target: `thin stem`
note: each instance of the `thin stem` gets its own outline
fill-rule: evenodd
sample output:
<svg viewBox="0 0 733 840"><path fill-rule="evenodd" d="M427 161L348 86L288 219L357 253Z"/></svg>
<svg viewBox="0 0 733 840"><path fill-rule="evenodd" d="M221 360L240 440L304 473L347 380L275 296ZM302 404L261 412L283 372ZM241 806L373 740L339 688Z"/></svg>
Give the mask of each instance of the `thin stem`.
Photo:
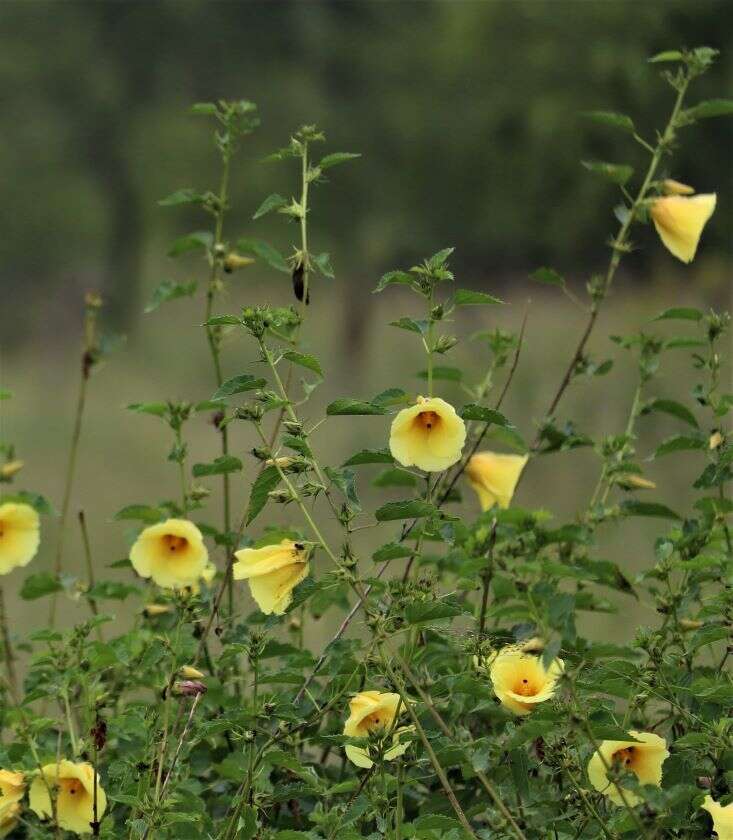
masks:
<svg viewBox="0 0 733 840"><path fill-rule="evenodd" d="M17 677L14 664L15 657L12 648L5 605L4 592L0 585L0 631L2 634L2 639L7 677L13 693L17 690Z"/></svg>
<svg viewBox="0 0 733 840"><path fill-rule="evenodd" d="M78 517L81 531L87 575L87 601L92 614L96 619L99 615L99 611L96 599L89 594L93 588L95 583L92 557L89 537L84 510L79 510ZM103 634L101 625L97 624L96 629L97 637L100 642L104 642Z"/></svg>
<svg viewBox="0 0 733 840"><path fill-rule="evenodd" d="M431 283L428 301L428 326L425 346L427 353L427 371L428 393L429 398L433 396L433 358L434 332L434 323L432 314L434 305L434 287Z"/></svg>
<svg viewBox="0 0 733 840"><path fill-rule="evenodd" d="M310 264L308 249L307 224L309 179L308 178L308 144L306 140L303 144L302 165L302 185L301 200L300 204L302 212L300 219L302 265L303 269L303 292L301 304L301 315L303 315L309 300L309 286Z"/></svg>
<svg viewBox="0 0 733 840"><path fill-rule="evenodd" d="M483 589L478 632L480 638L484 635L488 603L488 599L493 572L493 554L496 541L497 525L497 521L495 517L492 524L487 555L487 565L482 575L483 583Z"/></svg>
<svg viewBox="0 0 733 840"><path fill-rule="evenodd" d="M78 744L68 695L68 691L65 687L62 691L62 696L69 736L74 756L76 756L78 752Z"/></svg>

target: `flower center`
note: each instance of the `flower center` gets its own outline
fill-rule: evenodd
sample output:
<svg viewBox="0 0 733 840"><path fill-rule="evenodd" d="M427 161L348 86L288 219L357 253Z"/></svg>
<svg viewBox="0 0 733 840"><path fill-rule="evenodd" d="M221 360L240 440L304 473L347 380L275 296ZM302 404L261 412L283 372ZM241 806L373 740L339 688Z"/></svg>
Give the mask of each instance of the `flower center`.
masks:
<svg viewBox="0 0 733 840"><path fill-rule="evenodd" d="M612 759L613 763L618 765L623 768L627 769L634 770L634 763L636 756L636 752L635 747L631 746L626 748L619 750L613 754Z"/></svg>
<svg viewBox="0 0 733 840"><path fill-rule="evenodd" d="M380 728L384 728L387 723L387 716L385 712L381 711L376 711L363 719L362 726L368 731Z"/></svg>
<svg viewBox="0 0 733 840"><path fill-rule="evenodd" d="M0 537L1 539L4 535L6 526L4 522L0 519Z"/></svg>
<svg viewBox="0 0 733 840"><path fill-rule="evenodd" d="M523 678L518 681L514 688L514 693L521 696L527 696L525 697L533 696L537 693L537 689L533 683L527 678Z"/></svg>
<svg viewBox="0 0 733 840"><path fill-rule="evenodd" d="M420 427L429 432L435 428L440 422L440 416L435 412L431 410L421 412L417 415L416 420L417 423Z"/></svg>
<svg viewBox="0 0 733 840"><path fill-rule="evenodd" d="M84 790L82 783L77 779L67 779L59 779L59 787L65 792L73 796L77 795Z"/></svg>
<svg viewBox="0 0 733 840"><path fill-rule="evenodd" d="M182 552L187 546L188 542L186 538L170 534L166 534L162 538L163 543L170 553Z"/></svg>

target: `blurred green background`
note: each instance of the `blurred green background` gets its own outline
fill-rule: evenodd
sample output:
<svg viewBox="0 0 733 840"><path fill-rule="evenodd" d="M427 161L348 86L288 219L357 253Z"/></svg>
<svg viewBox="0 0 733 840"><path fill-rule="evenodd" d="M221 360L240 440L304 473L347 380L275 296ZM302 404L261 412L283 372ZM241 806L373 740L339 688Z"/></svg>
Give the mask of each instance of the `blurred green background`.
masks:
<svg viewBox="0 0 733 840"><path fill-rule="evenodd" d="M287 255L296 233L281 217L250 218L267 193L296 194L300 180L295 165L260 163L302 123L317 123L328 135L327 151L360 151L362 159L331 171L328 183L315 189L310 225L312 248L331 253L337 280L317 282L305 334L306 349L319 355L329 376L308 407L313 422L336 395L367 397L390 385L416 390L422 360L412 336L384 325L400 314L417 314L414 301L400 289L371 295L379 275L454 244L453 268L461 286L490 291L510 304L460 315L455 332L501 327L516 330L528 306L528 338L505 412L530 439L577 340L584 316L559 294L531 284L526 275L541 264L563 272L578 295L589 275L605 266L617 195L613 187L582 169L579 160L596 158L645 168L647 154L625 134L591 124L579 112L601 108L628 113L649 140L668 118L672 92L646 58L663 49L707 44L723 52L714 69L695 85L689 102L731 95L733 6L723 0L464 2L4 2L0 8L0 171L5 209L1 242L0 379L15 397L0 404L2 440L14 442L27 465L16 486L38 490L60 505L77 385L83 292L99 288L107 300L104 321L128 340L92 379L72 512L85 509L99 568L124 556L130 534L111 518L125 503L153 503L176 493L176 471L166 460L170 439L162 422L125 411L127 403L165 398L200 400L214 392L203 331L203 299L183 299L143 316L143 307L160 281L204 279L205 264L196 258L167 259L169 240L210 223L192 211L160 208L156 201L179 187L215 188L220 174L208 122L187 113L193 101L244 97L258 102L263 123L236 157L226 236L266 238ZM638 250L625 261L590 348L595 358L618 358L610 375L574 385L559 415L596 434L622 431L631 399L633 366L606 336L635 330L668 305L728 306L731 294L732 120L715 119L686 128L669 174L718 195L718 209L705 231L697 260L685 267L662 248L651 228L636 231ZM570 516L585 504L597 478L598 463L589 449L533 462L516 501ZM385 444L388 418L332 418L314 436L335 465L359 447ZM260 266L232 276L220 312L258 301L287 306L292 300L287 277ZM615 555L630 571L649 561L652 537L664 525L632 523L623 539L610 533L598 556ZM698 464L683 454L672 466L651 464L659 500L684 511ZM652 393L685 399L694 376L689 359L668 360ZM188 426L192 462L212 460L219 438L204 416ZM251 371L255 353L244 336L233 335L225 350L225 375ZM244 501L254 468L248 431L236 428L233 449L246 460L245 480L235 480L237 502ZM477 345L460 345L447 360L480 377L486 360ZM678 427L657 415L641 422L641 453ZM27 572L20 570L8 580L9 609L21 627L35 624L27 605L12 596ZM83 568L73 515L65 561L71 572ZM56 524L47 520L37 569L50 567ZM446 384L443 395L457 403L464 398L458 386ZM270 516L281 522L295 513L277 508ZM641 605L632 619L652 620Z"/></svg>

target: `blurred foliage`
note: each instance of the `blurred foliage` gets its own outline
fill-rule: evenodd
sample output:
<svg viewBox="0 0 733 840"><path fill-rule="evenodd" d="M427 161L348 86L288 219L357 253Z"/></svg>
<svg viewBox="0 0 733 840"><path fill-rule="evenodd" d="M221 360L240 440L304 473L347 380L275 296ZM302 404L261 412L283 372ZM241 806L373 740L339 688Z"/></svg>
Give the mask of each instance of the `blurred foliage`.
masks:
<svg viewBox="0 0 733 840"><path fill-rule="evenodd" d="M579 114L593 105L644 115L638 128L647 135L668 109L669 89L650 83L643 59L671 43L707 43L722 50L722 60L698 88L701 100L730 86L732 50L727 49L733 6L716 0L645 2L356 2L210 3L191 0L151 2L13 2L0 9L0 81L4 95L0 157L5 206L2 285L21 306L3 309L0 326L5 341L18 341L38 314L37 303L52 298L54 318L74 304L68 291L104 285L118 321L127 325L142 305L142 289L165 280L149 257L170 233L171 219L155 203L188 178L194 187L212 183L217 158L203 127L185 114L192 100L248 96L260 103L263 123L234 171L234 188L251 199L232 216L230 232L288 241L277 222L250 220L268 185L288 194L293 177L257 163L265 151L284 143L297 125L311 119L324 126L333 146L361 152L364 157L320 197L315 232L328 229L336 243L333 264L353 267L339 281L354 284L354 304L363 306L370 280L388 265L406 262L445 238L457 247L456 266L473 278L488 272L524 272L540 262L568 269L602 259L594 232L615 226L607 210L607 184L577 175L582 157L633 162L646 154L624 135L587 123ZM694 135L676 159L675 175L702 190L723 192L705 244L708 254L723 253L731 226L730 121L715 120Z"/></svg>

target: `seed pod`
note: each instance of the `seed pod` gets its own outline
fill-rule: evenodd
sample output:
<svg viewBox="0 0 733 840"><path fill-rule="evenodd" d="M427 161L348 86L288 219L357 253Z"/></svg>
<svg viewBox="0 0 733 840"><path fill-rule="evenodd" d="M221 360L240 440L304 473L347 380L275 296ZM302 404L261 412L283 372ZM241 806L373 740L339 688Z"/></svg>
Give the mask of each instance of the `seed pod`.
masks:
<svg viewBox="0 0 733 840"><path fill-rule="evenodd" d="M308 305L310 301L310 291L309 289L306 295L305 290L305 268L303 263L299 263L294 268L292 274L293 291L297 300L302 302L305 294L305 304Z"/></svg>
<svg viewBox="0 0 733 840"><path fill-rule="evenodd" d="M179 696L186 696L193 697L205 693L207 690L206 686L201 682L196 680L182 680L174 683L173 688L173 693Z"/></svg>

